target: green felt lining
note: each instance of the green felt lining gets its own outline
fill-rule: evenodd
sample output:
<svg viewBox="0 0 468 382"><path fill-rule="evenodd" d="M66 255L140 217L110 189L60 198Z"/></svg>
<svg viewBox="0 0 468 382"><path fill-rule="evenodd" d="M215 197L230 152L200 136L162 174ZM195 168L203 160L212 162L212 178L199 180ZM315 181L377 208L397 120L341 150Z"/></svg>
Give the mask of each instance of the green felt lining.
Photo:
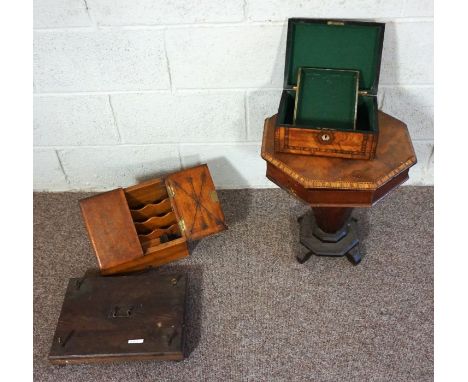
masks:
<svg viewBox="0 0 468 382"><path fill-rule="evenodd" d="M356 130L352 130L352 132L369 132L376 133L378 132L377 107L376 97L373 96L359 95L358 100L356 124ZM293 90L284 90L281 99L278 113L277 122L278 125L283 125L289 127L296 127L313 129L320 128L319 126L295 126L293 123L294 108L296 92Z"/></svg>
<svg viewBox="0 0 468 382"><path fill-rule="evenodd" d="M299 67L307 67L360 70L359 89L368 91L373 94L377 94L384 30L385 24L381 23L355 22L343 21L344 25L329 25L330 21L319 19L290 19L288 23L288 38L286 56L285 79L285 87L290 88L297 84L298 72Z"/></svg>
<svg viewBox="0 0 468 382"><path fill-rule="evenodd" d="M295 107L294 120L294 125L318 126L326 128L349 129L355 129L357 98L359 75L359 71L309 68L300 68L296 103Z"/></svg>

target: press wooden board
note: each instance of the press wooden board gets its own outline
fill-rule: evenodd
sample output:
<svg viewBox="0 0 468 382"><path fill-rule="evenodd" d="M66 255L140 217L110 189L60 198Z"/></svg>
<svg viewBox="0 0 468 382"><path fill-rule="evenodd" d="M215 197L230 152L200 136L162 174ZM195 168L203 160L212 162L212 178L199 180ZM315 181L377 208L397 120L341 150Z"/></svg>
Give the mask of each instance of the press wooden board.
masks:
<svg viewBox="0 0 468 382"><path fill-rule="evenodd" d="M70 279L50 351L49 360L52 364L67 364L132 360L181 360L185 357L183 352L186 279L183 274L170 274L160 275L153 271L143 274L130 276L74 278Z"/></svg>

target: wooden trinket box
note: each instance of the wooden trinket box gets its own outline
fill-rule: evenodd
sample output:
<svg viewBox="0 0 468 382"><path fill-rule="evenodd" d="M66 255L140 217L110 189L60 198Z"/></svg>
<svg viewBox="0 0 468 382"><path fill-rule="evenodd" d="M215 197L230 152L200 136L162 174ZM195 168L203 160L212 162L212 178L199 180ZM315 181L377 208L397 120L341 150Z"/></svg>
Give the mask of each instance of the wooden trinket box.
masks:
<svg viewBox="0 0 468 382"><path fill-rule="evenodd" d="M151 272L139 275L112 277L71 278L69 282L49 355L49 361L53 364L74 364L78 363L141 360L182 360L184 356L184 342L186 282L185 276L181 274L160 275Z"/></svg>
<svg viewBox="0 0 468 382"><path fill-rule="evenodd" d="M284 87L279 107L275 133L275 151L285 153L334 157L360 159L374 159L378 139L377 96L385 24L381 23L337 20L291 18L288 22L288 29L285 66ZM307 125L294 123L296 107L304 100L297 98L298 77L301 68L316 68L355 71L359 71L356 118L354 128L350 129L337 123L323 123L321 119ZM330 111L329 121L334 122L334 108L327 104ZM316 97L317 101L324 103L327 98L321 99ZM336 113L344 111L337 106Z"/></svg>
<svg viewBox="0 0 468 382"><path fill-rule="evenodd" d="M186 241L199 239L226 229L225 220L208 167L205 164L168 175L168 176L151 180L126 188L121 188L100 194L80 201L82 215L101 270L101 274L105 275L135 271L160 265L183 258L189 255Z"/></svg>

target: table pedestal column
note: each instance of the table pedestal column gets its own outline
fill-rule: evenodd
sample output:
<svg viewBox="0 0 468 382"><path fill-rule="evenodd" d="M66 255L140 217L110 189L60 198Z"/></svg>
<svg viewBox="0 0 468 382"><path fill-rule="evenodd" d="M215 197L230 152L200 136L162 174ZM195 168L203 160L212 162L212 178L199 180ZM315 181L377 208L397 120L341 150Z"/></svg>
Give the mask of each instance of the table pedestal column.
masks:
<svg viewBox="0 0 468 382"><path fill-rule="evenodd" d="M351 218L353 208L343 207L315 207L298 219L300 226L300 242L310 251L304 255L297 256L297 259L301 264L308 260L312 255L323 256L347 256L356 266L361 261L361 257L357 232L357 223L355 219Z"/></svg>

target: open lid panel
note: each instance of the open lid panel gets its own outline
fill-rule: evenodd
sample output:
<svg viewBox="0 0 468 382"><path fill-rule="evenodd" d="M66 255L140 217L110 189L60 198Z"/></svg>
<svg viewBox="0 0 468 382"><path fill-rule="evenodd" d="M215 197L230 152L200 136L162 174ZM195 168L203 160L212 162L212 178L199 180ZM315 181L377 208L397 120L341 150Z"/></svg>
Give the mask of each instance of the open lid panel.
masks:
<svg viewBox="0 0 468 382"><path fill-rule="evenodd" d="M356 119L359 75L359 71L352 70L306 68L302 66L299 70L297 93L295 100L294 117L293 121L294 125L311 126L319 126L323 128L356 129Z"/></svg>
<svg viewBox="0 0 468 382"><path fill-rule="evenodd" d="M359 84L359 90L372 94L377 95L385 25L382 23L339 20L290 18L288 22L288 28L285 69L284 87L288 89L297 86L298 72L299 67L307 67L356 70L360 71Z"/></svg>
<svg viewBox="0 0 468 382"><path fill-rule="evenodd" d="M127 204L125 194L123 189L120 188L80 200L80 206L85 225L96 255L100 269L107 269L138 258L144 255L131 214Z"/></svg>
<svg viewBox="0 0 468 382"><path fill-rule="evenodd" d="M169 175L166 179L166 184L168 191L181 231L186 238L194 240L199 239L226 229L225 220L208 167L205 164Z"/></svg>

